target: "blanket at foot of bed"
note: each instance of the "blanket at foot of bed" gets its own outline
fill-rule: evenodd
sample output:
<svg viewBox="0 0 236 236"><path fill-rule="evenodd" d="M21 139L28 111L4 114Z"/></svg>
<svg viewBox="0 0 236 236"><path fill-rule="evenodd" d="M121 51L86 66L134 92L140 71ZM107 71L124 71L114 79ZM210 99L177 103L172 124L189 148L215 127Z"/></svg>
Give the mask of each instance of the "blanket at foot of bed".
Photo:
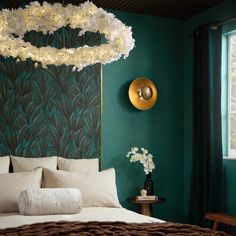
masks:
<svg viewBox="0 0 236 236"><path fill-rule="evenodd" d="M94 236L108 235L137 236L138 235L147 236L156 235L154 236L164 235L171 236L182 235L195 236L199 235L206 236L223 236L227 234L221 232L217 232L206 228L202 228L198 226L194 225L183 224L169 223L135 223L113 222L100 222L96 221L90 222L69 222L61 221L59 222L54 222L38 223L30 225L25 225L14 228L9 228L0 230L0 235L8 235L15 236L13 235L25 236L38 235L42 236L57 235L79 235Z"/></svg>

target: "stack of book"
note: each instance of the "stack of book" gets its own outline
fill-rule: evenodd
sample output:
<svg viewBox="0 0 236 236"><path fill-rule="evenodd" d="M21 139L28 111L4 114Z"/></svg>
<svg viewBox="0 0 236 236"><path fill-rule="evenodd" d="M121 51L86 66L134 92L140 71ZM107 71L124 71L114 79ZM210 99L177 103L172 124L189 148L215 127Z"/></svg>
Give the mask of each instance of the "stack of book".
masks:
<svg viewBox="0 0 236 236"><path fill-rule="evenodd" d="M144 196L136 196L136 200L158 200L158 197L154 195L148 195Z"/></svg>

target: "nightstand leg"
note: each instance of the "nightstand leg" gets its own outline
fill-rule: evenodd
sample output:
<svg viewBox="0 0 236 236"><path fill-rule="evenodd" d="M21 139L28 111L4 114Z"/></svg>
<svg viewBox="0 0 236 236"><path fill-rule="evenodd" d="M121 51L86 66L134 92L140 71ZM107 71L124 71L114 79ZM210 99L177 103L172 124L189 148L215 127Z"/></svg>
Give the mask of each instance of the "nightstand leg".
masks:
<svg viewBox="0 0 236 236"><path fill-rule="evenodd" d="M140 213L147 216L152 216L152 204L146 203L142 203L140 206Z"/></svg>

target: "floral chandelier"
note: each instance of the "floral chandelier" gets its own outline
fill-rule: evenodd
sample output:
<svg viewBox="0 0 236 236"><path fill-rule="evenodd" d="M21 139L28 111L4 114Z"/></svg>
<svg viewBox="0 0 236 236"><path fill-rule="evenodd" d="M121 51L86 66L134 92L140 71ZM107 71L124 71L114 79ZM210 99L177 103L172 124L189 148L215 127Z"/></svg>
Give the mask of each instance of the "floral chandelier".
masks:
<svg viewBox="0 0 236 236"><path fill-rule="evenodd" d="M19 8L15 10L11 10L3 9L0 13L0 55L7 57L12 57L24 61L28 58L36 61L35 66L40 62L43 68L47 68L47 65L73 65L73 71L82 69L88 65L92 65L98 63L106 64L118 60L122 55L125 59L134 47L134 40L132 37L131 27L126 26L112 14L105 11L101 8L97 8L92 2L85 2L79 6L75 6L70 4L64 7L61 3L50 4L45 1L42 6L37 2L32 2L23 9ZM98 32L104 35L107 43L99 46L90 47L86 45L78 48L66 48L58 49L48 46L39 48L23 40L24 34L33 30L39 32L40 30L43 34L52 33L60 28L67 26L73 29L80 28L79 36L83 35L86 31L93 32Z"/></svg>

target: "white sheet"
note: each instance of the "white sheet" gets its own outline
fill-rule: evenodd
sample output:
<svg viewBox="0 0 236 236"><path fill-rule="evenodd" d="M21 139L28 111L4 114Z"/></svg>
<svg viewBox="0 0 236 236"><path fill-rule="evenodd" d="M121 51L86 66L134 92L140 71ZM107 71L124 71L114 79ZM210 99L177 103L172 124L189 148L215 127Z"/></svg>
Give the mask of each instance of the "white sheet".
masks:
<svg viewBox="0 0 236 236"><path fill-rule="evenodd" d="M151 217L145 216L123 208L117 208L95 207L89 208L83 208L79 214L61 215L57 215L35 216L24 216L17 213L0 213L0 228L16 227L21 225L52 221L81 221L85 222L90 221L121 221L129 223L133 222L140 223L144 222L148 223L155 222L164 222L164 221Z"/></svg>

